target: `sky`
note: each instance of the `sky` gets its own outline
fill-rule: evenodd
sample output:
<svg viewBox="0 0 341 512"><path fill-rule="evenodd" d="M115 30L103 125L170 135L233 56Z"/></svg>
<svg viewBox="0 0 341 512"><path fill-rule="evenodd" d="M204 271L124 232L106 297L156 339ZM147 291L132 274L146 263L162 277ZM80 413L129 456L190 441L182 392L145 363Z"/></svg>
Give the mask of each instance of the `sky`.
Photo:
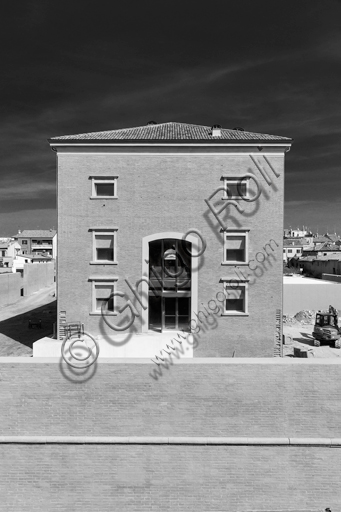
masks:
<svg viewBox="0 0 341 512"><path fill-rule="evenodd" d="M217 123L226 128L241 126L247 131L292 137L295 143L286 157L285 227L307 226L314 231L341 233L340 171L341 167L341 0L288 0L282 3L272 0L216 1L205 2L176 0L169 3L145 0L118 2L108 1L21 0L3 5L0 25L1 52L0 179L0 236L14 235L19 230L57 228L55 156L46 140L53 136L115 129L144 125L151 120L161 123L172 121L210 126Z"/></svg>

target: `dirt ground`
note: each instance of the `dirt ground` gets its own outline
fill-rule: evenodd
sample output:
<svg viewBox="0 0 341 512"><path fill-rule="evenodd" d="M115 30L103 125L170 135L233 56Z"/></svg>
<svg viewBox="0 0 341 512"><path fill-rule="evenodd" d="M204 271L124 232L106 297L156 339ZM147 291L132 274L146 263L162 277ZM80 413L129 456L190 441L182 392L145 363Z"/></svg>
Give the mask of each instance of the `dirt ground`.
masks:
<svg viewBox="0 0 341 512"><path fill-rule="evenodd" d="M285 344L283 347L283 355L289 357L293 357L294 347L298 347L310 351L311 357L326 358L341 357L341 350L335 348L333 344L330 345L324 344L319 347L314 347L312 333L314 324L303 324L289 325L283 324L283 334L292 336L292 344Z"/></svg>
<svg viewBox="0 0 341 512"><path fill-rule="evenodd" d="M16 303L0 307L0 357L17 356L31 356L33 351L32 347L34 342L43 337L52 335L53 331L53 323L56 322L56 309L55 284L38 291L27 297L20 298ZM29 320L37 321L41 320L41 328L34 327L29 329Z"/></svg>

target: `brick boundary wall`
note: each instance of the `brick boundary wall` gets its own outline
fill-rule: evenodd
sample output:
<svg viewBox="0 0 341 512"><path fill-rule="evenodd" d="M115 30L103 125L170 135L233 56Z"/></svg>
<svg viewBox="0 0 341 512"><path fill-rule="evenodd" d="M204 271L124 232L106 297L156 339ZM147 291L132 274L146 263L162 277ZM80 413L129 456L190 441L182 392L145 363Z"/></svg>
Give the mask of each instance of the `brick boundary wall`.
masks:
<svg viewBox="0 0 341 512"><path fill-rule="evenodd" d="M0 510L5 512L52 512L71 510L75 512L104 512L121 511L130 512L157 511L182 512L186 510L195 512L246 511L322 511L328 506L334 512L340 512L341 494L339 479L341 464L340 453L335 449L298 447L287 449L271 447L195 446L94 446L47 445L43 446L21 445L0 446L0 489L1 497Z"/></svg>
<svg viewBox="0 0 341 512"><path fill-rule="evenodd" d="M228 511L322 511L329 506L333 512L340 512L341 494L339 479L341 472L341 457L336 445L341 444L340 360L230 359L180 360L156 381L149 374L154 366L149 360L103 360L86 371L76 371L57 360L22 358L0 358L0 512L38 511L142 511L146 510L211 512Z"/></svg>
<svg viewBox="0 0 341 512"><path fill-rule="evenodd" d="M340 438L341 431L338 419L341 415L340 359L275 359L183 359L176 363L156 381L150 375L155 366L150 360L127 360L123 363L118 360L104 360L92 366L87 372L74 370L67 365L39 358L0 358L0 435L49 436L135 436L254 437Z"/></svg>
<svg viewBox="0 0 341 512"><path fill-rule="evenodd" d="M298 438L244 437L161 437L135 436L125 437L105 436L97 437L70 435L72 436L0 436L0 445L5 444L25 444L38 445L42 444L49 445L58 444L81 445L185 445L218 446L280 446L287 447L295 446L328 447L332 448L341 447L341 438Z"/></svg>

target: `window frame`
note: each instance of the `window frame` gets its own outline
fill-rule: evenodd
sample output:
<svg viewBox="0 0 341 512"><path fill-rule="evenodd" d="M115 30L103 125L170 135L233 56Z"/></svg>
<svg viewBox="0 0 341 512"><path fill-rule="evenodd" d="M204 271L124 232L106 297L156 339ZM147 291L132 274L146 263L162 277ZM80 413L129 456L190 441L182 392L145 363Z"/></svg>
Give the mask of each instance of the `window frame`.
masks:
<svg viewBox="0 0 341 512"><path fill-rule="evenodd" d="M112 286L113 290L112 294L116 292L116 288L118 277L114 276L95 276L88 278L91 283L91 309L89 315L94 316L102 316L101 308L99 311L96 306L96 299L97 301L96 291L97 287L104 286ZM116 304L115 295L113 298L113 311L106 311L104 316L116 316L119 314L115 310Z"/></svg>
<svg viewBox="0 0 341 512"><path fill-rule="evenodd" d="M117 237L118 227L97 227L95 228L89 228L92 233L92 260L90 261L90 265L118 265L117 256ZM113 260L97 260L97 256L96 235L107 235L112 236L113 240Z"/></svg>
<svg viewBox="0 0 341 512"><path fill-rule="evenodd" d="M221 265L245 266L249 264L249 237L250 229L244 228L245 229L222 230L224 239L223 240L223 259ZM232 260L226 260L227 240L228 236L243 236L245 239L245 257L244 261Z"/></svg>
<svg viewBox="0 0 341 512"><path fill-rule="evenodd" d="M114 199L118 199L118 176L90 176L89 178L91 181L91 194L90 199L101 200ZM114 185L114 193L113 195L105 196L98 196L96 193L96 185L99 184L110 184Z"/></svg>
<svg viewBox="0 0 341 512"><path fill-rule="evenodd" d="M249 302L248 298L249 292L249 280L245 279L245 280L240 279L240 280L235 279L230 277L226 277L221 279L223 286L224 294L226 298L223 305L223 311L220 316L242 316L244 317L249 316ZM226 294L228 295L227 288L231 289L232 291L240 287L244 287L244 311L230 310L226 310L226 299L227 299ZM232 286L231 282L237 283L239 286Z"/></svg>
<svg viewBox="0 0 341 512"><path fill-rule="evenodd" d="M23 239L21 243L23 245L28 245L28 241L26 238L25 240Z"/></svg>
<svg viewBox="0 0 341 512"><path fill-rule="evenodd" d="M223 182L223 188L224 188L222 200L235 200L237 201L248 200L250 199L250 177L246 176L222 176L221 179ZM228 184L229 183L235 185L239 183L245 183L246 185L246 194L242 196L240 195L235 195L229 196L227 192Z"/></svg>

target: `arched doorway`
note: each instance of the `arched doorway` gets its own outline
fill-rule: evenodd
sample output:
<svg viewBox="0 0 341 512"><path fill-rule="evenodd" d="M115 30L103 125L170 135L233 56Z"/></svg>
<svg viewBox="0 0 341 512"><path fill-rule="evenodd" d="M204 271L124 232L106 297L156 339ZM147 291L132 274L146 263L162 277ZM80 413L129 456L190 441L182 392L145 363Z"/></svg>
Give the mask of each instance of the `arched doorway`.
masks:
<svg viewBox="0 0 341 512"><path fill-rule="evenodd" d="M184 235L177 233L162 233L143 238L143 275L148 278L143 281L144 295L147 299L148 307L143 313L142 332L163 332L169 330L180 330L189 331L192 318L197 309L197 285L196 258L191 257L193 248L197 246L196 239L190 236L185 240Z"/></svg>

